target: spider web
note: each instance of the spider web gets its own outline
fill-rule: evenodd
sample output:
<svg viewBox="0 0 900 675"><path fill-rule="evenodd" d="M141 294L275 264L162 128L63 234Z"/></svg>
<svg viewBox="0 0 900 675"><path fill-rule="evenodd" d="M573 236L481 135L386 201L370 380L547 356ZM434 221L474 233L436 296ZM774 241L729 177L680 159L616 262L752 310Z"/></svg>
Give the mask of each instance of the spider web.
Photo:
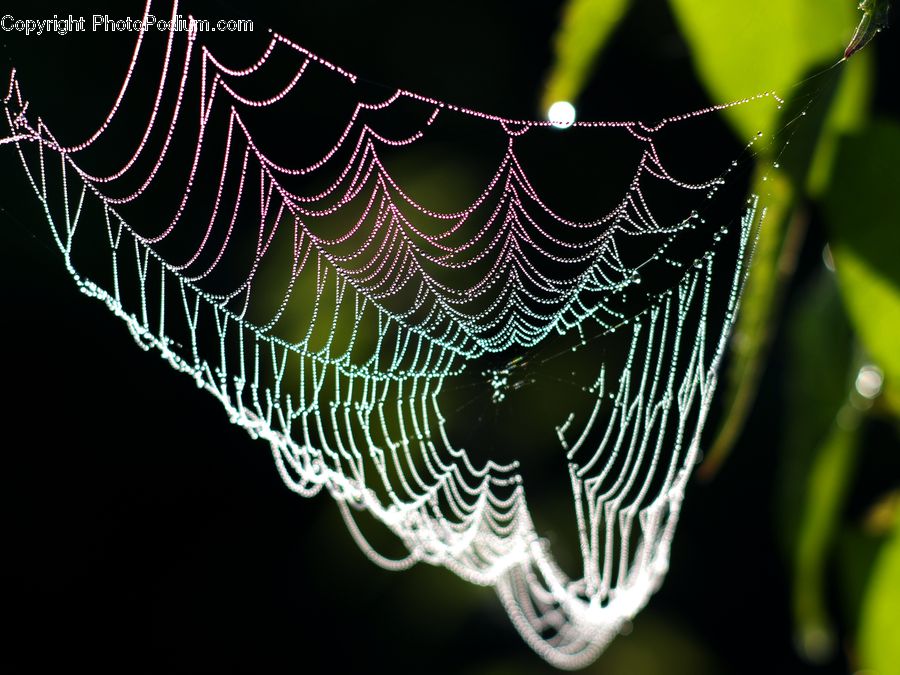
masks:
<svg viewBox="0 0 900 675"><path fill-rule="evenodd" d="M376 564L399 571L421 561L445 567L473 583L493 586L523 639L552 665L575 668L592 661L646 602L666 574L672 538L716 383L716 371L734 320L754 234L764 211L752 197L739 217L717 213L733 168L714 168L706 179L680 179L663 158L668 133L714 116L720 106L647 124L639 122L579 122L562 133L546 121L506 119L406 91L372 92L363 81L275 32L251 66L230 68L189 32L139 33L127 75L111 110L97 131L78 144L64 145L30 109L14 72L3 104L10 135L69 271L82 292L105 303L145 350L152 350L220 401L231 421L267 443L286 486L304 497L328 490L360 547ZM483 416L473 425L473 410L514 409L524 392L546 397L539 420L559 444L558 465L572 504L578 572L566 573L538 528L528 499L527 460L505 420L489 443ZM624 179L599 186L593 216L582 219L562 216L533 179L553 148L562 145L596 156L612 147L627 147ZM494 160L462 208L440 209L418 195L402 157L429 158L434 138L486 143ZM388 554L374 543L373 520L399 540L400 555ZM155 72L156 89L134 86L142 71ZM768 94L732 105L776 99Z"/></svg>

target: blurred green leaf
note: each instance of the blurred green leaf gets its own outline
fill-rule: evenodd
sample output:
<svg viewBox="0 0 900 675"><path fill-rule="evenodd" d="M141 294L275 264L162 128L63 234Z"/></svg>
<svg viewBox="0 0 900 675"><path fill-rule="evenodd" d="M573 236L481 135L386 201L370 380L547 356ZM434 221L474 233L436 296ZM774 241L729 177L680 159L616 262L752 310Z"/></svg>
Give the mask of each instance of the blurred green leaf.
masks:
<svg viewBox="0 0 900 675"><path fill-rule="evenodd" d="M886 121L871 124L863 134L843 140L838 151L834 174L825 202L825 214L832 239L832 250L844 300L855 327L869 355L885 374L885 398L895 411L900 411L900 266L897 259L900 248L900 163L900 125Z"/></svg>
<svg viewBox="0 0 900 675"><path fill-rule="evenodd" d="M858 635L863 603L866 599L866 590L879 554L900 519L900 488L883 495L869 508L861 522L853 523L844 526L837 542L839 580L838 589L841 597L843 610L843 623L851 634Z"/></svg>
<svg viewBox="0 0 900 675"><path fill-rule="evenodd" d="M825 575L846 496L854 475L855 459L859 445L858 422L859 412L848 406L838 414L842 422L833 426L831 432L816 453L812 463L806 489L806 498L796 544L793 571L793 607L799 647L804 657L813 662L822 662L831 656L834 646L833 630L825 600Z"/></svg>
<svg viewBox="0 0 900 675"><path fill-rule="evenodd" d="M843 70L833 103L829 109L805 179L807 193L814 198L820 199L828 185L834 165L839 140L842 135L860 132L866 121L873 84L873 62L868 52L859 55L843 66Z"/></svg>
<svg viewBox="0 0 900 675"><path fill-rule="evenodd" d="M835 276L822 265L817 274L797 295L788 311L789 319L786 328L786 349L784 377L784 413L789 423L783 426L777 473L777 529L785 556L792 559L805 508L807 484L816 453L830 432L837 414L847 400L848 388L852 379L852 329L844 312Z"/></svg>
<svg viewBox="0 0 900 675"><path fill-rule="evenodd" d="M767 211L760 232L732 342L724 402L725 416L699 474L706 479L712 477L727 457L741 431L752 407L768 353L771 338L775 331L784 290L792 277L805 234L808 217L802 198L805 188L814 197L828 180L833 164L837 137L860 126L868 109L872 65L868 58L860 58L848 67L830 70L810 77L792 89L792 96L784 103L773 147L763 148L751 192L760 195Z"/></svg>
<svg viewBox="0 0 900 675"><path fill-rule="evenodd" d="M726 414L699 474L703 479L712 477L727 457L741 431L753 405L779 312L785 287L793 275L798 254L804 239L808 217L801 198L814 158L823 142L834 135L829 126L854 118L847 109L855 115L862 104L847 105L835 98L845 78L843 71L830 71L814 84L809 81L796 90L796 98L786 102L781 121L783 133L777 147L781 148L776 161L764 158L759 161L751 192L760 196L766 212L759 234L731 346L731 357L726 378L727 389L723 398ZM845 89L845 95L856 94L856 88Z"/></svg>
<svg viewBox="0 0 900 675"><path fill-rule="evenodd" d="M798 649L810 660L820 662L829 656L835 644L825 598L825 575L834 545L846 495L853 478L858 437L859 411L848 405L848 393L852 382L851 351L852 333L842 307L834 276L822 266L818 276L795 301L788 329L788 367L785 373L787 424L784 431L778 471L778 529L792 568L792 601Z"/></svg>
<svg viewBox="0 0 900 675"><path fill-rule="evenodd" d="M859 639L860 666L880 675L895 675L900 672L900 583L900 518L896 522L893 535L883 546L876 560L863 601Z"/></svg>
<svg viewBox="0 0 900 675"><path fill-rule="evenodd" d="M585 86L594 65L607 40L625 15L630 5L630 0L569 0L564 9L562 20L554 41L555 59L547 81L542 99L542 107L545 112L553 102L560 101L575 102Z"/></svg>
<svg viewBox="0 0 900 675"><path fill-rule="evenodd" d="M854 3L843 0L759 0L711 3L706 0L669 0L674 14L690 46L697 72L715 102L729 102L773 90L785 97L790 88L815 67L837 63L859 19ZM726 114L741 138L749 139L758 132L771 133L778 122L778 112L770 107L738 106L726 110Z"/></svg>
<svg viewBox="0 0 900 675"><path fill-rule="evenodd" d="M836 542L836 558L838 578L837 588L842 612L842 625L850 633L854 635L858 633L862 604L873 566L884 540L884 536L877 536L856 524L848 524L843 527Z"/></svg>

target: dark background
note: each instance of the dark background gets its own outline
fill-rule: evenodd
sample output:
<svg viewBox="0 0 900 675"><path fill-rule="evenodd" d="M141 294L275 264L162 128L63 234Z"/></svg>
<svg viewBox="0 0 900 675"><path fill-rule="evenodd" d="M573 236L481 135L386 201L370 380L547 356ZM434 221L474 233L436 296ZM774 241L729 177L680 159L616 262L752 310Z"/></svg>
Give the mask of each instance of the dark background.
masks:
<svg viewBox="0 0 900 675"><path fill-rule="evenodd" d="M6 672L44 672L53 667L84 666L94 672L344 672L551 672L521 641L490 589L473 588L445 571L423 565L400 575L377 569L355 548L330 498L299 499L282 486L267 447L228 423L218 403L133 344L125 329L104 307L79 295L49 237L42 214L9 147L0 147L0 288L3 294L4 436L0 518L0 614L8 623L0 638L0 667ZM588 672L667 672L667 662L696 663L695 673L847 673L843 655L822 667L810 667L796 656L792 642L785 564L773 539L773 485L781 402L771 374L780 368L777 348L747 430L721 474L712 483L693 482L688 492L665 583L633 626ZM300 2L289 8L193 3L188 9L200 17L254 18L257 35L271 25L306 47L364 77L499 114L534 118L561 4L555 3ZM665 3L639 0L611 45L579 107L580 118L654 118L708 105ZM107 109L102 92L114 91L131 44L128 37L86 35L22 37L4 33L2 71L15 62L33 105L58 125L87 131ZM140 15L140 3L25 5L4 10L21 17L54 13ZM897 41L876 40L881 67L876 107L897 114ZM819 265L823 238L814 225L802 254L800 274Z"/></svg>

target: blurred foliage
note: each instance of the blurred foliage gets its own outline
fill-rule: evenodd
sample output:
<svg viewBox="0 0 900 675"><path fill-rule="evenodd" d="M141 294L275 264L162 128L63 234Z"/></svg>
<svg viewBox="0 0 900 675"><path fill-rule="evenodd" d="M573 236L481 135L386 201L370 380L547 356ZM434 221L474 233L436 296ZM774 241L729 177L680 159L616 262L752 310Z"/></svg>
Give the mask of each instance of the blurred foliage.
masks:
<svg viewBox="0 0 900 675"><path fill-rule="evenodd" d="M575 101L581 94L592 72L594 64L609 37L623 18L630 5L630 0L571 0L565 6L560 26L554 38L554 63L548 77L542 99L542 108L545 112L552 103L559 101Z"/></svg>
<svg viewBox="0 0 900 675"><path fill-rule="evenodd" d="M670 0L670 4L688 42L699 75L714 101L725 102L737 100L765 91L774 91L783 96L815 68L833 63L839 59L848 38L848 26L853 26L858 18L853 3L841 0L749 0L740 3L710 2L706 0ZM750 138L758 132L771 133L779 123L776 111L746 106L729 108L726 113L741 138Z"/></svg>
<svg viewBox="0 0 900 675"><path fill-rule="evenodd" d="M848 138L841 144L833 182L825 200L825 212L832 239L832 249L845 303L864 346L875 362L885 373L885 399L896 411L900 411L900 266L897 261L900 250L900 202L897 197L900 180L900 124L888 121L875 121L862 134Z"/></svg>
<svg viewBox="0 0 900 675"><path fill-rule="evenodd" d="M861 616L860 637L860 664L875 673L896 673L900 667L900 607L900 518L896 518L896 523L892 537L883 547L873 567L869 584L865 594Z"/></svg>
<svg viewBox="0 0 900 675"><path fill-rule="evenodd" d="M759 135L766 141L754 147L756 166L750 190L762 196L768 214L759 236L731 348L720 429L699 475L712 479L735 444L752 409L785 299L792 285L812 212L824 211L828 225L826 262L788 305L786 368L781 372L787 420L782 435L776 522L791 573L796 648L809 662L824 663L832 659L839 644L832 607L835 562L839 557L847 625L859 635L848 643L848 662L886 674L900 672L900 519L879 552L878 538L848 518L847 505L866 446L865 429L872 410L897 415L900 407L900 124L887 121L869 122L875 63L866 50L839 62L861 14L849 0L756 0L742 3L670 0L669 4L689 48L698 77L714 103L739 100L770 90L784 100L779 108L743 105L723 111L737 138L744 142ZM557 59L543 96L545 106L556 99L575 100L584 87L592 64L629 4L573 0L568 4L556 42ZM856 380L860 367L871 362L885 374L883 395L859 389Z"/></svg>
<svg viewBox="0 0 900 675"><path fill-rule="evenodd" d="M788 323L789 358L786 376L786 409L789 419L805 420L803 424L788 424L783 433L779 483L778 522L784 554L793 561L793 606L797 646L807 658L820 663L832 655L836 640L827 608L826 588L827 564L839 526L847 491L859 444L857 415L847 406L849 389L852 385L852 331L842 309L833 273L823 268L798 300L796 309ZM840 424L836 421L843 408L845 412Z"/></svg>
<svg viewBox="0 0 900 675"><path fill-rule="evenodd" d="M756 251L742 301L742 309L731 346L732 356L727 374L724 404L728 411L699 475L705 478L712 476L730 452L744 425L754 402L771 340L776 330L783 297L793 275L808 223L808 199L816 196L829 181L838 136L858 128L868 107L871 64L867 58L858 58L840 69L829 68L824 71L814 65L805 80L779 93L784 99L777 128L757 131L771 141L761 148L757 157L758 170L753 192L764 196L767 210L767 225L760 230ZM740 118L731 118L737 133L741 133ZM726 110L752 110L754 106L740 106ZM733 80L741 81L734 71ZM761 128L765 120L757 118Z"/></svg>
<svg viewBox="0 0 900 675"><path fill-rule="evenodd" d="M788 424L782 431L781 446L785 455L780 467L779 482L778 524L782 548L787 555L791 553L800 530L804 493L795 488L806 480L818 449L832 431L837 413L847 400L848 389L852 381L852 329L843 310L834 274L823 267L801 292L796 301L797 309L787 321L788 359L785 375L785 399L786 415L791 419L804 419L805 425Z"/></svg>
<svg viewBox="0 0 900 675"><path fill-rule="evenodd" d="M794 546L794 579L793 600L797 645L803 656L813 662L824 662L833 655L835 640L827 606L826 586L827 566L849 487L853 477L855 461L860 447L856 417L848 407L850 420L843 416L840 422L833 425L828 435L815 450L809 470L801 513L801 520Z"/></svg>

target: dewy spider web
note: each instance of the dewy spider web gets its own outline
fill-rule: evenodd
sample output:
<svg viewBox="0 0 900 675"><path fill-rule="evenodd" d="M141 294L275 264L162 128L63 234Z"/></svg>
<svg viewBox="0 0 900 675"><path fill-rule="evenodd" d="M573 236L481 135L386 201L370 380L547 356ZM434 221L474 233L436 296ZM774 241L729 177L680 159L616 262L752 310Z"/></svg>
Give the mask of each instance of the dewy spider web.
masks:
<svg viewBox="0 0 900 675"><path fill-rule="evenodd" d="M542 657L560 667L580 667L595 658L658 587L667 569L670 545L716 382L716 371L733 322L760 211L754 198L730 227L712 227L696 208L671 219L658 216L659 203L714 202L731 169L692 183L668 172L657 146L664 131L716 113L717 107L647 125L637 122L579 122L565 134L618 134L638 148L634 172L613 207L595 219L571 220L556 213L530 180L519 150L530 136L561 137L544 121L512 120L458 107L400 89L375 104L358 97L336 136L310 161L285 162L253 132L272 110L323 103L304 98L304 82L317 77L355 92L358 78L275 33L259 59L244 69L228 68L189 31L139 36L120 94L100 128L80 144L64 145L30 111L14 72L4 103L10 134L65 262L81 291L101 301L126 323L140 347L153 350L219 400L234 423L268 442L285 485L305 497L326 489L338 504L353 537L374 563L399 570L421 561L445 567L475 583L493 586L521 635ZM445 403L454 389L481 382L500 403L534 373L584 350L594 355L569 412L554 428L568 467L582 568L573 579L559 567L533 522L520 461L500 462L453 443L459 409ZM421 145L445 121L477 125L504 138L493 174L469 206L449 213L418 202L397 178L384 157ZM161 75L153 99L143 102L132 81L152 40L164 40ZM401 540L406 555L391 558L374 549L356 519L367 512ZM110 169L109 148L122 148L121 135L106 140L116 125L134 126L131 110L150 105L149 119L132 149ZM379 116L397 110L416 121L401 133ZM717 264L722 250L734 264Z"/></svg>

